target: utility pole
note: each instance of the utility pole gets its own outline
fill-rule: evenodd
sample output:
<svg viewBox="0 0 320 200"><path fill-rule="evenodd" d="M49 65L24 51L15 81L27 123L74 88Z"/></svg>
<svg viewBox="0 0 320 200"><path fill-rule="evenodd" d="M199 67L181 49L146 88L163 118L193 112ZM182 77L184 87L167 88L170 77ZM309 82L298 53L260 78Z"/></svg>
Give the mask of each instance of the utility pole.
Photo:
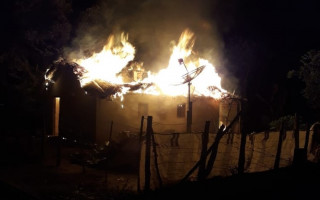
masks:
<svg viewBox="0 0 320 200"><path fill-rule="evenodd" d="M191 83L191 78L189 74L189 72L182 58L178 59L178 61L181 66L182 63L185 68L187 72L186 80L188 83L188 102L187 119L187 133L191 133L192 116L192 108L191 95L190 91Z"/></svg>
<svg viewBox="0 0 320 200"><path fill-rule="evenodd" d="M191 82L188 82L188 104L187 119L187 132L190 133L191 133L192 119L192 105L190 91Z"/></svg>

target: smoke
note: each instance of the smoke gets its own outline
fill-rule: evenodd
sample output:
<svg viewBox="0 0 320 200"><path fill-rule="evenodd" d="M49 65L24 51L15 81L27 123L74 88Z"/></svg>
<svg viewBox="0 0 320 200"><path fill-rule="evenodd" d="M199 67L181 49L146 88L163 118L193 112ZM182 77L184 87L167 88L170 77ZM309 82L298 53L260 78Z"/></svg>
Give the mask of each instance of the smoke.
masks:
<svg viewBox="0 0 320 200"><path fill-rule="evenodd" d="M81 58L90 56L95 52L99 52L106 42L109 35L124 32L129 33L129 42L135 46L136 50L135 60L139 62L143 62L146 69L155 72L167 66L169 58L171 54L170 50L176 40L177 42L182 32L187 28L194 32L196 37L194 50L199 56L208 60L214 65L219 73L226 73L223 66L223 43L220 38L219 29L211 12L215 12L216 1L202 0L192 0L188 1L180 0L163 0L159 1L149 0L100 0L93 6L85 10L79 21L76 32L76 36L69 47L65 48L65 57L70 58Z"/></svg>

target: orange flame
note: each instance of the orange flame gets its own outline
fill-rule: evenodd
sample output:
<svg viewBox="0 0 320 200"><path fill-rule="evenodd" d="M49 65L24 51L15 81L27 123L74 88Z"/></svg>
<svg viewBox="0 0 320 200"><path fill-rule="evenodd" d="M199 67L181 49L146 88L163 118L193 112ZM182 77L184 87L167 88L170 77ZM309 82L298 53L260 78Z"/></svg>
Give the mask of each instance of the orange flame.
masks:
<svg viewBox="0 0 320 200"><path fill-rule="evenodd" d="M81 87L95 80L100 80L115 84L122 84L122 78L116 75L128 64L128 62L134 59L135 49L128 41L128 36L122 33L120 37L120 44L115 44L115 38L112 34L108 39L108 41L101 52L93 54L91 57L83 59L76 59L72 61L87 69L80 79Z"/></svg>
<svg viewBox="0 0 320 200"><path fill-rule="evenodd" d="M82 59L72 60L85 69L79 78L82 88L88 84L100 81L115 85L117 85L122 89L117 91L115 95L122 95L130 91L130 86L140 83L152 83L151 87L136 89L131 92L159 95L181 96L179 95L187 96L188 93L187 82L190 81L192 85L192 91L193 95L206 96L212 97L217 99L222 97L222 95L225 91L221 86L221 79L215 69L215 68L208 60L195 56L192 51L195 41L194 33L187 29L180 36L178 44L173 47L168 66L157 73L147 72L146 76L137 76L137 73L143 73L144 70L141 65L137 65L135 70L131 66L128 70L136 72L135 78L125 84L122 72L130 63L134 59L135 49L128 41L128 35L122 34L120 36L120 42L116 43L114 35L110 36L107 43L101 52L93 54L91 57ZM202 72L192 79L192 73L198 70L200 65L202 68ZM214 92L208 88L213 87L219 89ZM179 59L185 61L183 64L178 62Z"/></svg>

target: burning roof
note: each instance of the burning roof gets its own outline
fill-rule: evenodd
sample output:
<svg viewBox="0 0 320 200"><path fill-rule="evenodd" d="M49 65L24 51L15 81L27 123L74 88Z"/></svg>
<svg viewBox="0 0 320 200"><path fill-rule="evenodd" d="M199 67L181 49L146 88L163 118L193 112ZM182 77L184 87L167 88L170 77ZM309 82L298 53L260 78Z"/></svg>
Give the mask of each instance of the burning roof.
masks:
<svg viewBox="0 0 320 200"><path fill-rule="evenodd" d="M117 36L113 35L109 37L105 46L101 51L90 56L80 59L73 59L69 62L73 69L73 71L77 76L82 88L87 92L102 98L108 98L111 96L121 96L127 92L153 94L154 95L187 96L188 90L186 82L192 83L191 91L193 95L202 96L206 96L216 98L221 98L228 92L221 87L221 79L214 67L208 60L200 57L192 50L195 42L195 35L187 28L181 35L177 44L172 48L172 52L167 66L156 73L150 71L146 71L143 66L143 62L138 62L134 60L136 51L133 45L128 42L128 35L123 33Z"/></svg>

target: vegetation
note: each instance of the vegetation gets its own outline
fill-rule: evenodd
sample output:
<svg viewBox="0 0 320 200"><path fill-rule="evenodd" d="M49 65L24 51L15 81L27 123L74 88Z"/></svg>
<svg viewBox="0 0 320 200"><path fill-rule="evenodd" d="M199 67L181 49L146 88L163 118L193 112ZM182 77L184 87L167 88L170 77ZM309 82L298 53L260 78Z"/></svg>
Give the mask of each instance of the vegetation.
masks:
<svg viewBox="0 0 320 200"><path fill-rule="evenodd" d="M270 126L270 130L280 130L281 125L283 122L286 128L287 129L292 130L294 127L294 121L295 117L291 115L287 115L287 116L280 117L279 119L271 121L269 125Z"/></svg>
<svg viewBox="0 0 320 200"><path fill-rule="evenodd" d="M303 92L304 97L308 100L309 104L314 108L318 110L320 109L320 50L312 50L303 55L301 59L301 63L302 63L298 72L299 72L299 77L303 82L305 85Z"/></svg>

